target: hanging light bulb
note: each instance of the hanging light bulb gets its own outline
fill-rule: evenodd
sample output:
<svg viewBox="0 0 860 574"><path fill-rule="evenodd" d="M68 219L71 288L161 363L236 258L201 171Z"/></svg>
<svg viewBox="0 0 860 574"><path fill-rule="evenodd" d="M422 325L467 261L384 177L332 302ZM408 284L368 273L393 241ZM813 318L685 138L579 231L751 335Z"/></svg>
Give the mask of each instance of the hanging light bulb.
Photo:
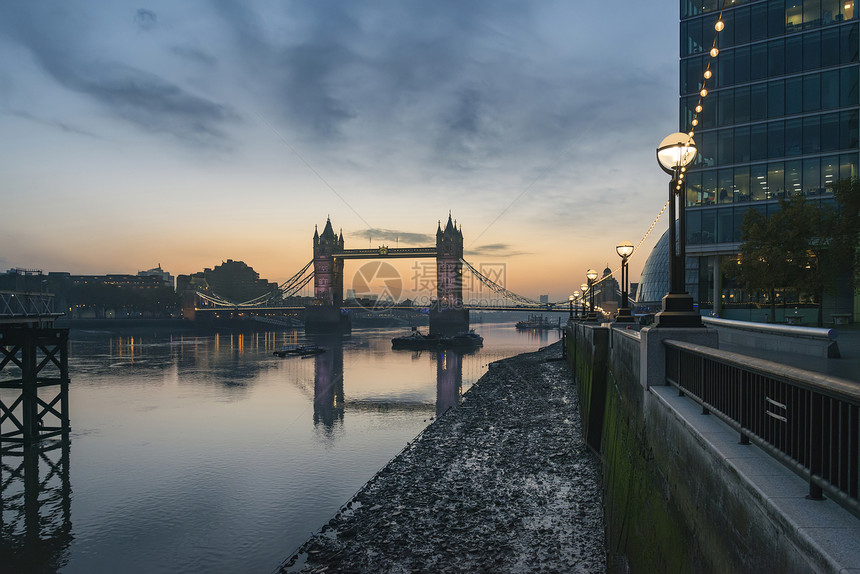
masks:
<svg viewBox="0 0 860 574"><path fill-rule="evenodd" d="M704 77L705 79L709 79L712 77L712 73L710 70L706 70L704 73Z"/></svg>
<svg viewBox="0 0 860 574"><path fill-rule="evenodd" d="M725 26L723 22L720 20L718 20L715 24L715 29L718 33L719 32L723 30Z"/></svg>
<svg viewBox="0 0 860 574"><path fill-rule="evenodd" d="M715 57L719 54L719 50L715 47L711 49L710 54L711 57Z"/></svg>
<svg viewBox="0 0 860 574"><path fill-rule="evenodd" d="M697 119L693 119L691 123L693 127L698 125L698 121Z"/></svg>
<svg viewBox="0 0 860 574"><path fill-rule="evenodd" d="M691 130L688 135L692 138L694 136L694 132L695 131Z"/></svg>
<svg viewBox="0 0 860 574"><path fill-rule="evenodd" d="M707 91L707 90L703 88L700 92L701 97L706 97L708 92Z"/></svg>
<svg viewBox="0 0 860 574"><path fill-rule="evenodd" d="M701 113L703 109L701 105L697 105L695 109L696 113Z"/></svg>

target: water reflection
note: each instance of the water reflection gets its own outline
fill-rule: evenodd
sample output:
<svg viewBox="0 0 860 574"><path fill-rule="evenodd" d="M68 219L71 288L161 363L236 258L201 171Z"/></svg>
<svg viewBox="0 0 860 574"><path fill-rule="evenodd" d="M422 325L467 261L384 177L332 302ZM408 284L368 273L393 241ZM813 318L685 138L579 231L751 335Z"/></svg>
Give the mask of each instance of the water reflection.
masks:
<svg viewBox="0 0 860 574"><path fill-rule="evenodd" d="M338 338L315 339L315 343L327 348L325 353L313 356L314 364L314 386L313 421L315 426L322 426L329 436L336 425L343 422L347 402L344 396L344 339ZM447 350L438 352L422 351L411 351L413 361L436 360L436 400L435 411L437 416L458 405L462 396L463 366L463 351ZM428 403L421 401L390 398L377 400L369 399L349 401L349 408L356 410L374 410L378 412L386 412L393 409L402 410L423 410ZM350 341L352 346L356 346L356 341Z"/></svg>
<svg viewBox="0 0 860 574"><path fill-rule="evenodd" d="M342 422L344 414L343 340L333 338L326 341L327 352L314 356L314 409L313 420L315 425L323 425L329 434L332 430L335 422Z"/></svg>
<svg viewBox="0 0 860 574"><path fill-rule="evenodd" d="M69 475L69 440L61 441L47 441L24 449L5 447L0 450L0 569L4 572L54 572L65 566L69 559L69 548L73 539L71 519L71 485Z"/></svg>
<svg viewBox="0 0 860 574"><path fill-rule="evenodd" d="M437 353L437 387L436 410L437 416L458 405L461 397L462 383L462 353L454 350L446 350Z"/></svg>

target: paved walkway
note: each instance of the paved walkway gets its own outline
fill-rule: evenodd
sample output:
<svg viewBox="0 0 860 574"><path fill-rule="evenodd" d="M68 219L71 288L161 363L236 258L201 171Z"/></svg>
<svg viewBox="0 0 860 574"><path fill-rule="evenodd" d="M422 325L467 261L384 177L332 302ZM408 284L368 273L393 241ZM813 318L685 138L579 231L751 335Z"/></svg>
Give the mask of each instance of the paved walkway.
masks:
<svg viewBox="0 0 860 574"><path fill-rule="evenodd" d="M548 360L560 356L559 343L538 352L499 361L466 393L462 405L439 418L358 492L324 528L310 539L284 565L280 572L605 572L605 562L599 462L582 440L577 394L565 362Z"/></svg>

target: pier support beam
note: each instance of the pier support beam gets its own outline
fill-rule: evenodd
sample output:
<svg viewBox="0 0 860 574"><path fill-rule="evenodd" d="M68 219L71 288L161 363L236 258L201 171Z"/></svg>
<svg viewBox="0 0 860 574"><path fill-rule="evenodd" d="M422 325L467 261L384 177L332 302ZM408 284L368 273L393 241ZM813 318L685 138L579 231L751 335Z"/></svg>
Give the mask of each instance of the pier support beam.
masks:
<svg viewBox="0 0 860 574"><path fill-rule="evenodd" d="M0 325L0 389L11 391L0 398L0 449L7 443L30 445L47 438L62 436L67 439L70 428L69 420L68 329L45 328L27 325Z"/></svg>

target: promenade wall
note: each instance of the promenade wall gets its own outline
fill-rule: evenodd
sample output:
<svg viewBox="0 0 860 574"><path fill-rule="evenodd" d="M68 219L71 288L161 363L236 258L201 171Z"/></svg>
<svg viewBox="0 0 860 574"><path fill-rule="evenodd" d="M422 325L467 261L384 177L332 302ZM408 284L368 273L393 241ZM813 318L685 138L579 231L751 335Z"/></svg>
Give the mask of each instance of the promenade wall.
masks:
<svg viewBox="0 0 860 574"><path fill-rule="evenodd" d="M839 560L776 504L781 488L795 497L788 502L802 504L804 483L753 445L738 445L737 436L713 416L701 414L701 408L669 386L644 386L640 371L641 335L635 331L571 322L566 331L567 356L576 377L581 402L583 431L587 444L599 453L603 467L602 482L609 572L824 572L841 570ZM763 483L759 474L768 475Z"/></svg>

